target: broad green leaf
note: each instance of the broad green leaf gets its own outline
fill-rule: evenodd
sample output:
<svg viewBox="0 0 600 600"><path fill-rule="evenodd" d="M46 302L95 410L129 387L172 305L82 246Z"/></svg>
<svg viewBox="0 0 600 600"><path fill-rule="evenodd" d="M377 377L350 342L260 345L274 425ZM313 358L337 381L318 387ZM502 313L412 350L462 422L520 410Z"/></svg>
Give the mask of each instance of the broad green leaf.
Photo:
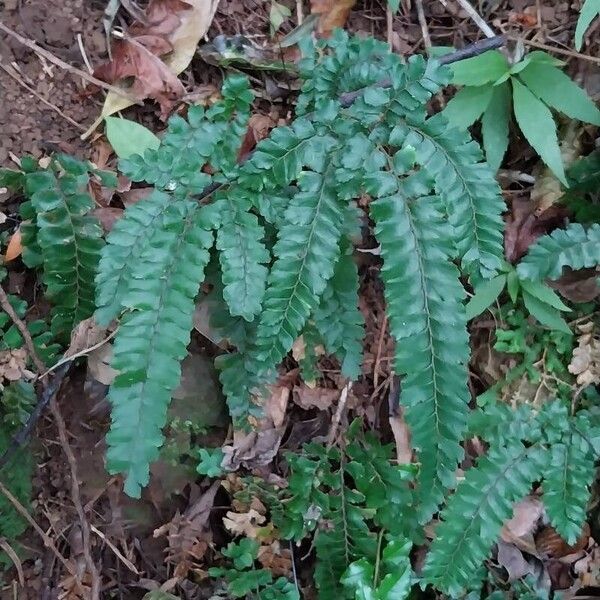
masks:
<svg viewBox="0 0 600 600"><path fill-rule="evenodd" d="M529 63L534 63L547 65L554 66L563 66L567 63L547 53L542 51L537 50L531 52L527 55L530 59Z"/></svg>
<svg viewBox="0 0 600 600"><path fill-rule="evenodd" d="M105 116L106 128L106 136L118 157L122 159L127 158L133 155L143 155L147 149L151 149L156 150L160 144L160 139L151 131L139 123L127 119Z"/></svg>
<svg viewBox="0 0 600 600"><path fill-rule="evenodd" d="M475 292L473 296L466 305L466 315L468 321L480 314L494 302L500 294L506 283L506 275L503 274L484 282L475 288Z"/></svg>
<svg viewBox="0 0 600 600"><path fill-rule="evenodd" d="M563 72L555 67L546 64L532 63L520 74L520 78L529 89L541 100L551 107L563 113L571 118L590 123L600 126L600 111L582 88L578 86Z"/></svg>
<svg viewBox="0 0 600 600"><path fill-rule="evenodd" d="M490 86L467 86L460 90L448 103L443 113L451 124L460 129L466 129L476 121L486 109L492 96L493 88Z"/></svg>
<svg viewBox="0 0 600 600"><path fill-rule="evenodd" d="M520 286L519 278L515 269L513 268L508 272L507 277L507 290L512 302L516 303Z"/></svg>
<svg viewBox="0 0 600 600"><path fill-rule="evenodd" d="M583 36L593 20L600 14L600 0L585 0L578 19L575 32L575 45L577 50L580 51L583 44Z"/></svg>
<svg viewBox="0 0 600 600"><path fill-rule="evenodd" d="M491 99L482 117L482 129L483 145L485 150L487 161L494 173L499 169L508 146L509 136L510 102L510 94L509 83L494 87Z"/></svg>
<svg viewBox="0 0 600 600"><path fill-rule="evenodd" d="M536 318L541 324L553 330L560 331L568 334L572 334L571 330L566 322L560 315L558 310L540 300L523 289L523 300L526 308L532 316Z"/></svg>
<svg viewBox="0 0 600 600"><path fill-rule="evenodd" d="M494 50L485 53L479 56L453 63L451 67L453 74L452 82L458 85L479 86L496 81L504 74L509 71L509 65L504 55L498 51Z"/></svg>
<svg viewBox="0 0 600 600"><path fill-rule="evenodd" d="M563 303L555 292L546 285L540 282L524 279L519 283L524 291L535 297L542 302L560 311L570 312L572 310Z"/></svg>
<svg viewBox="0 0 600 600"><path fill-rule="evenodd" d="M513 91L513 102L515 115L518 125L528 141L564 186L568 187L561 155L557 139L556 126L550 111L545 104L541 101L528 89L516 79L512 79Z"/></svg>

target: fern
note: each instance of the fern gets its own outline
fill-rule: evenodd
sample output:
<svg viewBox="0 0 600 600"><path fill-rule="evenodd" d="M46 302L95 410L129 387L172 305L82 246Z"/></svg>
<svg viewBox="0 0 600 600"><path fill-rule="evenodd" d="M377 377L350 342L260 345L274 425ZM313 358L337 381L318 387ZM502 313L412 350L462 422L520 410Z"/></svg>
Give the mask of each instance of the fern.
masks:
<svg viewBox="0 0 600 600"><path fill-rule="evenodd" d="M52 160L48 168L41 168L35 160L25 157L21 161L22 173L1 170L0 179L15 188L23 188L29 200L21 204L21 214L25 221L22 232L23 260L28 267L42 267L47 299L53 304L52 315L52 333L63 340L68 340L72 329L76 324L92 315L95 307L94 300L95 293L94 282L102 245L101 228L96 219L89 214L95 205L87 190L91 166L66 155L59 155Z"/></svg>
<svg viewBox="0 0 600 600"><path fill-rule="evenodd" d="M209 257L208 250L212 244L212 236L203 220L202 209L192 202L181 201L171 204L165 214L164 229L152 237L134 266L123 302L128 311L121 324L114 348L113 366L119 373L110 389L109 398L113 407L111 429L107 437L108 449L107 456L109 472L126 474L125 489L128 494L139 498L141 486L148 484L149 464L158 457L158 450L164 440L161 431L166 421L166 413L172 392L180 382L180 362L186 355L186 349L189 342L194 302Z"/></svg>
<svg viewBox="0 0 600 600"><path fill-rule="evenodd" d="M339 31L330 40L305 43L302 71L305 81L298 102L296 119L288 126L276 127L243 164L236 163L252 97L244 77L229 78L223 85L223 99L210 108L190 107L187 117L173 116L159 147L121 162L122 171L135 181L147 181L160 191L126 211L122 222L108 238L98 277L98 316L104 323L125 310L117 340L114 367L122 371L111 394L114 407L109 456L111 469L130 473L129 491L146 480L147 462L156 455L166 402L179 372L172 363L181 357L187 337L177 334L176 348L161 344L162 368L148 358L158 354L145 325L173 309L156 278L181 232L166 216L174 205L199 194L204 223L215 232L216 297L221 326L237 352L219 358L220 377L233 417L239 421L258 410L251 397L273 378L297 337L304 333L312 348L317 338L339 359L345 376L360 376L362 321L358 308L358 275L351 248L359 239L360 214L354 201L364 191L374 199L369 208L385 261L382 273L392 333L396 341L396 372L404 377L402 398L420 460L419 491L421 519L434 513L461 459L469 395L465 380L468 351L460 274L468 275L473 282L493 276L502 263L502 200L492 174L481 161L481 151L466 135L451 130L443 117L427 118L427 101L449 80L449 71L435 62L413 57L405 64L379 41L351 39ZM177 324L190 323L191 290ZM134 423L143 423L141 441L132 453ZM200 245L194 265L204 264L206 246ZM193 273L194 287L203 278L200 268ZM146 386L143 401L134 386ZM388 89L378 85L383 78L391 80ZM302 367L309 377L310 356ZM135 338L135 352L124 356ZM461 270L453 263L460 257Z"/></svg>
<svg viewBox="0 0 600 600"><path fill-rule="evenodd" d="M384 263L382 271L391 332L396 341L395 371L405 377L402 386L401 402L407 407L406 419L411 428L414 446L419 450L422 518L427 520L443 497L444 488L453 485L455 468L462 456L460 442L466 427L467 404L470 398L466 384L467 379L468 341L465 324L464 310L460 302L464 294L457 269L450 260L453 254L452 237L437 197L423 197L411 202L404 186L390 181L386 196L378 198L371 206ZM406 152L401 151L392 159L396 165L406 162ZM397 263L396 256L406 257L404 264Z"/></svg>
<svg viewBox="0 0 600 600"><path fill-rule="evenodd" d="M542 280L546 278L555 279L560 277L565 266L576 270L586 267L593 267L600 263L600 225L595 224L586 229L581 224L573 223L563 230L557 229L549 235L542 236L531 246L528 253L518 265L517 270L520 277L526 279Z"/></svg>
<svg viewBox="0 0 600 600"><path fill-rule="evenodd" d="M538 447L527 448L520 442L514 442L504 449L491 449L486 456L480 460L477 467L468 471L465 479L442 513L442 521L436 531L436 539L428 556L423 574L426 581L451 594L457 593L470 582L471 577L479 565L488 555L501 529L503 522L511 516L513 503L523 498L528 492L533 481L540 477L544 467L543 454Z"/></svg>

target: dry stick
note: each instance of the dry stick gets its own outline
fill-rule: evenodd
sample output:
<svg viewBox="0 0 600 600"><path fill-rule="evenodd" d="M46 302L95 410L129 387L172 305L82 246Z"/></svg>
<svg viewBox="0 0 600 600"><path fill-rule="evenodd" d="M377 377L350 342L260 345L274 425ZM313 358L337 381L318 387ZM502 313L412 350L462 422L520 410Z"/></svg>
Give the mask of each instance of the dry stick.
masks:
<svg viewBox="0 0 600 600"><path fill-rule="evenodd" d="M509 36L506 38L512 41L520 41L525 45L537 48L558 54L559 54L600 64L600 57L594 57L574 51L572 51L525 39L517 36Z"/></svg>
<svg viewBox="0 0 600 600"><path fill-rule="evenodd" d="M459 5L463 8L470 18L479 28L487 38L492 38L496 35L486 22L478 13L473 7L468 0L456 0Z"/></svg>
<svg viewBox="0 0 600 600"><path fill-rule="evenodd" d="M13 506L38 534L47 548L52 552L65 568L75 579L80 591L84 591L77 576L75 568L59 551L53 541L40 526L31 516L27 510L2 482L0 482L0 491L9 501Z"/></svg>
<svg viewBox="0 0 600 600"><path fill-rule="evenodd" d="M54 111L76 128L82 131L85 131L85 127L78 123L70 117L61 111L58 107L51 103L32 88L9 68L0 62L0 67L11 77L18 83L36 97L41 102L46 106Z"/></svg>
<svg viewBox="0 0 600 600"><path fill-rule="evenodd" d="M423 37L423 41L426 49L429 50L432 46L427 24L425 16L423 7L422 0L416 0L416 6L418 19L421 29Z"/></svg>
<svg viewBox="0 0 600 600"><path fill-rule="evenodd" d="M333 446L341 418L347 402L348 394L352 386L352 382L348 382L341 391L337 407L329 432L327 442L327 448L329 449Z"/></svg>
<svg viewBox="0 0 600 600"><path fill-rule="evenodd" d="M127 99L135 104L140 104L139 100L133 97L123 90L115 86L105 82L82 70L67 63L46 50L31 40L28 39L15 32L0 21L0 30L13 38L20 43L46 59L50 62L67 71L75 74L81 77L85 80L97 86L113 92L118 95Z"/></svg>
<svg viewBox="0 0 600 600"><path fill-rule="evenodd" d="M60 442L69 464L71 475L71 493L73 502L80 521L82 531L84 559L92 580L91 595L91 600L100 600L100 577L91 555L90 546L90 527L82 505L78 479L76 461L66 434L66 427L54 393L50 398L50 408L56 421ZM8 297L4 289L0 285L0 306L9 316L23 337L26 348L39 374L45 372L45 365L36 352L32 337L25 324L18 316L10 304ZM47 384L43 381L41 386L45 389Z"/></svg>

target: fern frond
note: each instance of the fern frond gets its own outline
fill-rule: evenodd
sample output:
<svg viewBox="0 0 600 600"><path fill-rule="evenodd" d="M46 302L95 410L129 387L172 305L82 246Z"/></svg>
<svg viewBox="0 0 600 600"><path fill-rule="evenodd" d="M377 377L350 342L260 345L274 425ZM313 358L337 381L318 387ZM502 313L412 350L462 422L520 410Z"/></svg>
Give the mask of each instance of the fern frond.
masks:
<svg viewBox="0 0 600 600"><path fill-rule="evenodd" d="M470 583L471 577L489 554L505 520L511 517L514 503L522 499L529 491L532 482L539 478L546 467L545 451L537 445L527 448L519 441L514 441L505 448L491 448L487 455L479 460L477 467L468 470L465 477L441 514L442 519L435 531L436 535L426 560L423 572L424 581L449 594L457 594Z"/></svg>
<svg viewBox="0 0 600 600"><path fill-rule="evenodd" d="M264 237L264 230L256 216L250 212L250 201L242 197L235 198L226 192L217 196L211 209L219 211L220 225L217 232L216 248L220 251L219 258L221 266L223 286L222 294L232 316L240 316L251 322L260 311L266 283L267 273L266 265L270 260L270 256L262 241Z"/></svg>
<svg viewBox="0 0 600 600"><path fill-rule="evenodd" d="M351 254L345 251L340 258L335 268L333 276L324 291L320 304L314 312L314 325L325 345L327 352L334 355L340 360L342 374L352 380L357 380L361 372L362 354L362 342L364 334L364 319L358 307L358 272L356 264Z"/></svg>
<svg viewBox="0 0 600 600"><path fill-rule="evenodd" d="M102 250L96 281L96 306L95 319L101 325L106 325L122 311L124 294L128 291L133 270L135 269L139 259L150 240L163 226L163 216L171 204L171 198L163 192L155 191L148 197L127 208L122 216L115 224L107 238L107 243Z"/></svg>
<svg viewBox="0 0 600 600"><path fill-rule="evenodd" d="M112 365L119 372L108 394L112 405L112 425L107 437L107 462L111 473L123 472L125 476L125 490L130 496L139 497L141 486L147 484L149 476L149 463L158 457L158 449L164 440L160 429L165 425L166 413L172 390L179 384L180 362L185 356L190 337L194 304L213 240L203 221L202 210L193 202L180 201L170 205L164 216L163 229L156 232L138 258L131 275L132 281L121 302L129 311L124 317L115 341Z"/></svg>
<svg viewBox="0 0 600 600"><path fill-rule="evenodd" d="M542 280L546 278L557 279L561 276L564 267L569 267L575 270L595 266L600 263L600 225L594 224L587 229L578 223L572 223L565 229L557 229L550 234L540 237L529 249L528 253L517 266L517 272L522 279Z"/></svg>
<svg viewBox="0 0 600 600"><path fill-rule="evenodd" d="M413 444L418 449L421 466L419 484L422 519L427 520L436 509L443 496L443 488L453 485L455 469L463 454L460 442L466 427L467 407L470 397L467 386L467 364L469 353L466 320L461 302L465 294L459 280L458 270L450 259L453 255L452 237L436 196L408 200L403 189L388 179L387 195L371 203L371 212L384 263L380 274L383 280L391 333L396 341L395 372L402 377L401 403L406 407L406 421L410 425Z"/></svg>
<svg viewBox="0 0 600 600"><path fill-rule="evenodd" d="M290 349L317 303L333 273L340 251L339 242L342 228L343 214L337 195L331 165L322 165L321 172L304 171L299 178L299 192L292 200L285 213L286 224L280 228L277 242L273 250L276 260L269 275L262 313L257 329L256 354L261 371L265 372L275 367Z"/></svg>
<svg viewBox="0 0 600 600"><path fill-rule="evenodd" d="M554 443L549 447L550 458L544 474L544 487L543 501L552 524L567 543L572 545L579 539L586 516L587 505L591 496L590 487L594 477L595 471L594 467L595 457L590 444L575 430L567 433L559 443Z"/></svg>
<svg viewBox="0 0 600 600"><path fill-rule="evenodd" d="M502 263L503 255L503 225L502 214L505 210L505 205L492 172L483 161L483 155L477 143L471 140L467 133L451 128L444 117L439 114L422 122L411 119L394 127L389 140L395 145L415 148L416 160L434 179L436 192L443 200L449 221L454 230L453 235L463 269L472 276L487 279L496 274Z"/></svg>
<svg viewBox="0 0 600 600"><path fill-rule="evenodd" d="M75 324L93 315L95 290L94 282L102 245L102 232L98 221L88 214L94 207L93 200L87 192L88 176L88 165L67 157L61 157L55 161L63 171L59 177L50 169L27 173L25 177L25 187L35 213L36 238L43 258L44 282L48 299L53 303L52 332L56 335L67 339Z"/></svg>

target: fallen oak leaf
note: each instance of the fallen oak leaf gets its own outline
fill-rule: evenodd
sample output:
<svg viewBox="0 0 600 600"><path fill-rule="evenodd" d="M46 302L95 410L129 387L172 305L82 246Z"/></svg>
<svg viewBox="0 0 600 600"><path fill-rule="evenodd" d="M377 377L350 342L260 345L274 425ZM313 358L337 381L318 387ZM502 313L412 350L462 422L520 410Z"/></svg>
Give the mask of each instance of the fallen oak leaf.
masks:
<svg viewBox="0 0 600 600"><path fill-rule="evenodd" d="M223 518L223 524L227 530L236 535L241 535L253 539L258 539L261 527L266 521L266 517L253 509L243 513L236 513L229 510Z"/></svg>

